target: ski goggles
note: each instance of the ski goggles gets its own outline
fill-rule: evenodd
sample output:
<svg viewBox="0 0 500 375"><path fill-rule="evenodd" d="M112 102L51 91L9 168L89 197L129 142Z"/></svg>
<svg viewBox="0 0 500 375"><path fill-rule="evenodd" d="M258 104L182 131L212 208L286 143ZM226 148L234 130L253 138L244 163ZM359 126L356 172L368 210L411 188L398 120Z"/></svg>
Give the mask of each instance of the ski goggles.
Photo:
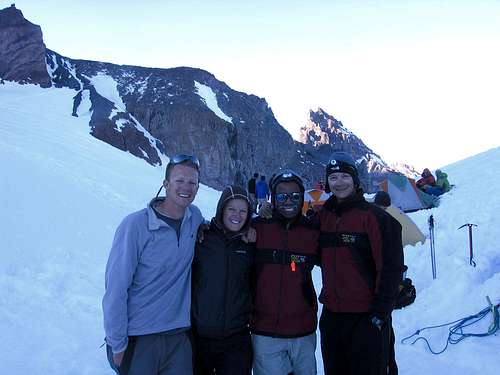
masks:
<svg viewBox="0 0 500 375"><path fill-rule="evenodd" d="M276 194L275 199L277 203L285 203L288 198L291 202L295 203L299 203L300 202L302 198L302 194L299 192L295 192L291 193L282 193Z"/></svg>
<svg viewBox="0 0 500 375"><path fill-rule="evenodd" d="M200 167L200 163L197 157L193 155L182 154L178 154L170 158L170 160L168 164L173 166L176 165L180 164L184 162L189 161L196 166L197 169L201 168Z"/></svg>

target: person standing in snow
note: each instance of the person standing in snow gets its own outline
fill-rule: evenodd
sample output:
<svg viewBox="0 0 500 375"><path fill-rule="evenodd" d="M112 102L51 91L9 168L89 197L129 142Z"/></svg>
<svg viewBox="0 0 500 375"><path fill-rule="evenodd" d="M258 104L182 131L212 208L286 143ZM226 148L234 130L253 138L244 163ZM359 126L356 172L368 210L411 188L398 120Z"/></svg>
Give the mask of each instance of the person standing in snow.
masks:
<svg viewBox="0 0 500 375"><path fill-rule="evenodd" d="M401 240L401 225L385 211L364 199L355 162L349 154L342 152L334 152L326 168L326 192L332 192L332 196L327 200L317 216L320 226L320 249L323 287L319 299L324 305L320 321L321 345L325 375L374 375L387 374L390 342L391 313L398 293L403 271L403 254Z"/></svg>
<svg viewBox="0 0 500 375"><path fill-rule="evenodd" d="M260 179L256 184L256 195L259 207L265 202L268 200L269 196L269 188L265 178L265 176L261 175Z"/></svg>
<svg viewBox="0 0 500 375"><path fill-rule="evenodd" d="M199 160L192 155L175 155L168 163L162 187L166 189L166 196L154 198L147 207L126 217L116 231L106 268L105 279L105 292L102 303L108 359L113 370L122 375L192 375L192 352L188 334L190 325L191 289L191 266L198 227L203 220L200 210L192 203L199 188Z"/></svg>
<svg viewBox="0 0 500 375"><path fill-rule="evenodd" d="M274 207L269 218L258 217L251 223L257 232L255 263L255 297L251 321L252 341L254 353L253 371L254 375L286 375L292 372L296 375L316 375L316 355L317 301L312 279L311 272L317 259L319 231L302 213L304 186L301 178L289 170L277 174L271 181L271 199Z"/></svg>
<svg viewBox="0 0 500 375"><path fill-rule="evenodd" d="M255 211L257 207L256 188L256 181L259 175L258 173L254 173L252 178L248 181L247 188L248 186L248 191L251 202L251 208L252 206L253 211Z"/></svg>
<svg viewBox="0 0 500 375"><path fill-rule="evenodd" d="M229 186L224 189L218 203L215 217L211 221L209 229L204 231L203 241L196 246L192 270L193 277L192 302L192 318L194 357L194 375L216 374L239 375L250 375L252 365L252 351L249 324L252 303L251 282L251 274L254 258L254 245L246 242L245 236L250 225L251 215L250 197L243 188L236 186Z"/></svg>

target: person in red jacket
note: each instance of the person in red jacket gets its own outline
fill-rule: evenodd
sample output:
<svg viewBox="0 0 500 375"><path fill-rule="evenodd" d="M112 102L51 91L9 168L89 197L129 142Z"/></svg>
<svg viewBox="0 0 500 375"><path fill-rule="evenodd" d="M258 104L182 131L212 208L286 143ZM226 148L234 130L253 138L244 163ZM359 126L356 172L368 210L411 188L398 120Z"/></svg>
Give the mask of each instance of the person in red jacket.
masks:
<svg viewBox="0 0 500 375"><path fill-rule="evenodd" d="M271 180L271 197L274 208L271 219L257 218L251 223L257 232L255 259L255 290L254 305L251 321L252 341L254 353L253 375L286 375L292 372L296 375L313 375L317 373L315 356L316 344L317 312L317 299L312 280L311 271L317 261L318 249L319 231L302 213L304 186L301 178L292 171L282 171Z"/></svg>
<svg viewBox="0 0 500 375"><path fill-rule="evenodd" d="M435 186L436 182L434 177L428 168L425 168L422 173L420 179L416 182L416 186L422 191L426 191L428 187L432 187Z"/></svg>
<svg viewBox="0 0 500 375"><path fill-rule="evenodd" d="M325 203L317 218L320 225L320 244L322 277L323 285L319 300L324 304L320 321L321 345L325 374L346 375L374 375L387 374L390 339L391 315L403 272L403 255L400 224L385 211L364 199L355 163L350 155L342 152L335 152L326 167L326 191L333 194Z"/></svg>

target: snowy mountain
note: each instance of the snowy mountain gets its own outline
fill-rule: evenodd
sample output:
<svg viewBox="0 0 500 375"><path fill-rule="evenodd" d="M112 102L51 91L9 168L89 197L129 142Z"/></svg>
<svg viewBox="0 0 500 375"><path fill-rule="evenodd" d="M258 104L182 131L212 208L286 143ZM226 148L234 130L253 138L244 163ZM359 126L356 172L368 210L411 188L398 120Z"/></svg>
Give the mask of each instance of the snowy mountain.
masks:
<svg viewBox="0 0 500 375"><path fill-rule="evenodd" d="M321 108L316 111L310 110L308 119L305 125L300 129L299 141L298 146L303 145L303 152L316 159L319 164L325 165L333 151L344 151L354 156L358 164L360 171L360 175L365 191L373 192L378 190L378 184L384 180L387 172L396 172L414 178L419 175L412 166L402 163L387 163L341 122Z"/></svg>
<svg viewBox="0 0 500 375"><path fill-rule="evenodd" d="M380 157L364 144L364 142L342 124L342 122L333 117L321 108L316 111L309 110L309 117L307 122L300 130L299 142L309 146L307 150L316 150L319 155L323 157L325 164L332 151L344 151L350 153L357 160L359 164L364 163L367 167L367 172L381 172L387 167L386 163Z"/></svg>
<svg viewBox="0 0 500 375"><path fill-rule="evenodd" d="M115 229L125 215L146 205L161 183L164 170L87 135L90 112L81 110L78 117L69 117L61 103L73 103L74 90L50 88L6 82L0 86L0 157L3 176L0 183L2 261L0 265L0 354L0 374L64 375L69 374L112 375L104 354L101 301L104 290L104 269ZM423 231L427 233L427 218L432 213L436 221L436 245L437 280L432 279L428 244L405 248L405 260L418 293L416 303L394 314L394 324L398 340L410 335L420 328L452 321L478 312L487 306L485 296L489 295L494 303L500 303L500 253L498 243L500 200L498 189L500 182L500 147L442 168L456 187L442 199L439 208L410 214ZM397 344L397 356L401 374L410 375L450 373L456 375L482 374L491 375L499 373L499 335L482 338L468 338L438 356L432 355L421 341L411 345ZM214 214L219 192L202 185L195 201L207 219ZM456 229L468 221L478 225L474 230L475 267L470 266L467 231ZM434 349L444 347L448 331L444 328L428 333ZM491 314L476 326L468 327L466 331L485 332L491 321ZM320 271L315 269L315 283L318 291L321 285ZM317 354L319 373L323 373L319 348Z"/></svg>
<svg viewBox="0 0 500 375"><path fill-rule="evenodd" d="M41 28L25 19L21 11L13 5L0 11L0 80L39 84L43 87L65 88L73 91L71 99L63 103L68 121L85 113L89 114L88 119L89 132L93 136L154 165L161 165L164 156L179 153L195 153L202 162L201 181L210 186L221 189L228 183L244 185L255 171L268 176L283 167L290 168L303 176L308 186L323 178L323 169L331 151L340 149L352 151L360 163L361 179L370 190L377 184L369 184L367 172L383 171L385 163L358 138L338 121L321 110L308 117L320 127L309 132L305 143L294 141L291 136L277 121L270 106L264 98L234 90L207 71L188 67L164 69L112 64L104 62L72 59L47 48L44 43ZM335 126L322 126L325 121Z"/></svg>

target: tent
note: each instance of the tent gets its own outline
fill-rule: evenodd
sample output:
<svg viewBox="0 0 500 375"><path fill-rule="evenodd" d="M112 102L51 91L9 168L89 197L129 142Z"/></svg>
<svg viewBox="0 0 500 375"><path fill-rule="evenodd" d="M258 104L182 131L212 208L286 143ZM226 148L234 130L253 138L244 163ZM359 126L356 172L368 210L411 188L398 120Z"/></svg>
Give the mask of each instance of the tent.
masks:
<svg viewBox="0 0 500 375"><path fill-rule="evenodd" d="M437 201L436 197L424 193L417 188L414 180L406 176L396 173L388 173L386 179L380 183L380 189L388 193L391 198L392 204L400 209L404 212L409 212L436 206L437 205Z"/></svg>
<svg viewBox="0 0 500 375"><path fill-rule="evenodd" d="M316 211L320 210L319 209L330 196L330 195L323 190L317 189L311 189L305 191L304 196L304 202L302 211L304 215L310 207L311 208Z"/></svg>
<svg viewBox="0 0 500 375"><path fill-rule="evenodd" d="M421 231L415 223L403 212L395 206L392 205L386 208L386 212L387 212L397 220L399 221L402 227L402 239L403 247L407 245L415 246L419 242L424 245L426 237Z"/></svg>

